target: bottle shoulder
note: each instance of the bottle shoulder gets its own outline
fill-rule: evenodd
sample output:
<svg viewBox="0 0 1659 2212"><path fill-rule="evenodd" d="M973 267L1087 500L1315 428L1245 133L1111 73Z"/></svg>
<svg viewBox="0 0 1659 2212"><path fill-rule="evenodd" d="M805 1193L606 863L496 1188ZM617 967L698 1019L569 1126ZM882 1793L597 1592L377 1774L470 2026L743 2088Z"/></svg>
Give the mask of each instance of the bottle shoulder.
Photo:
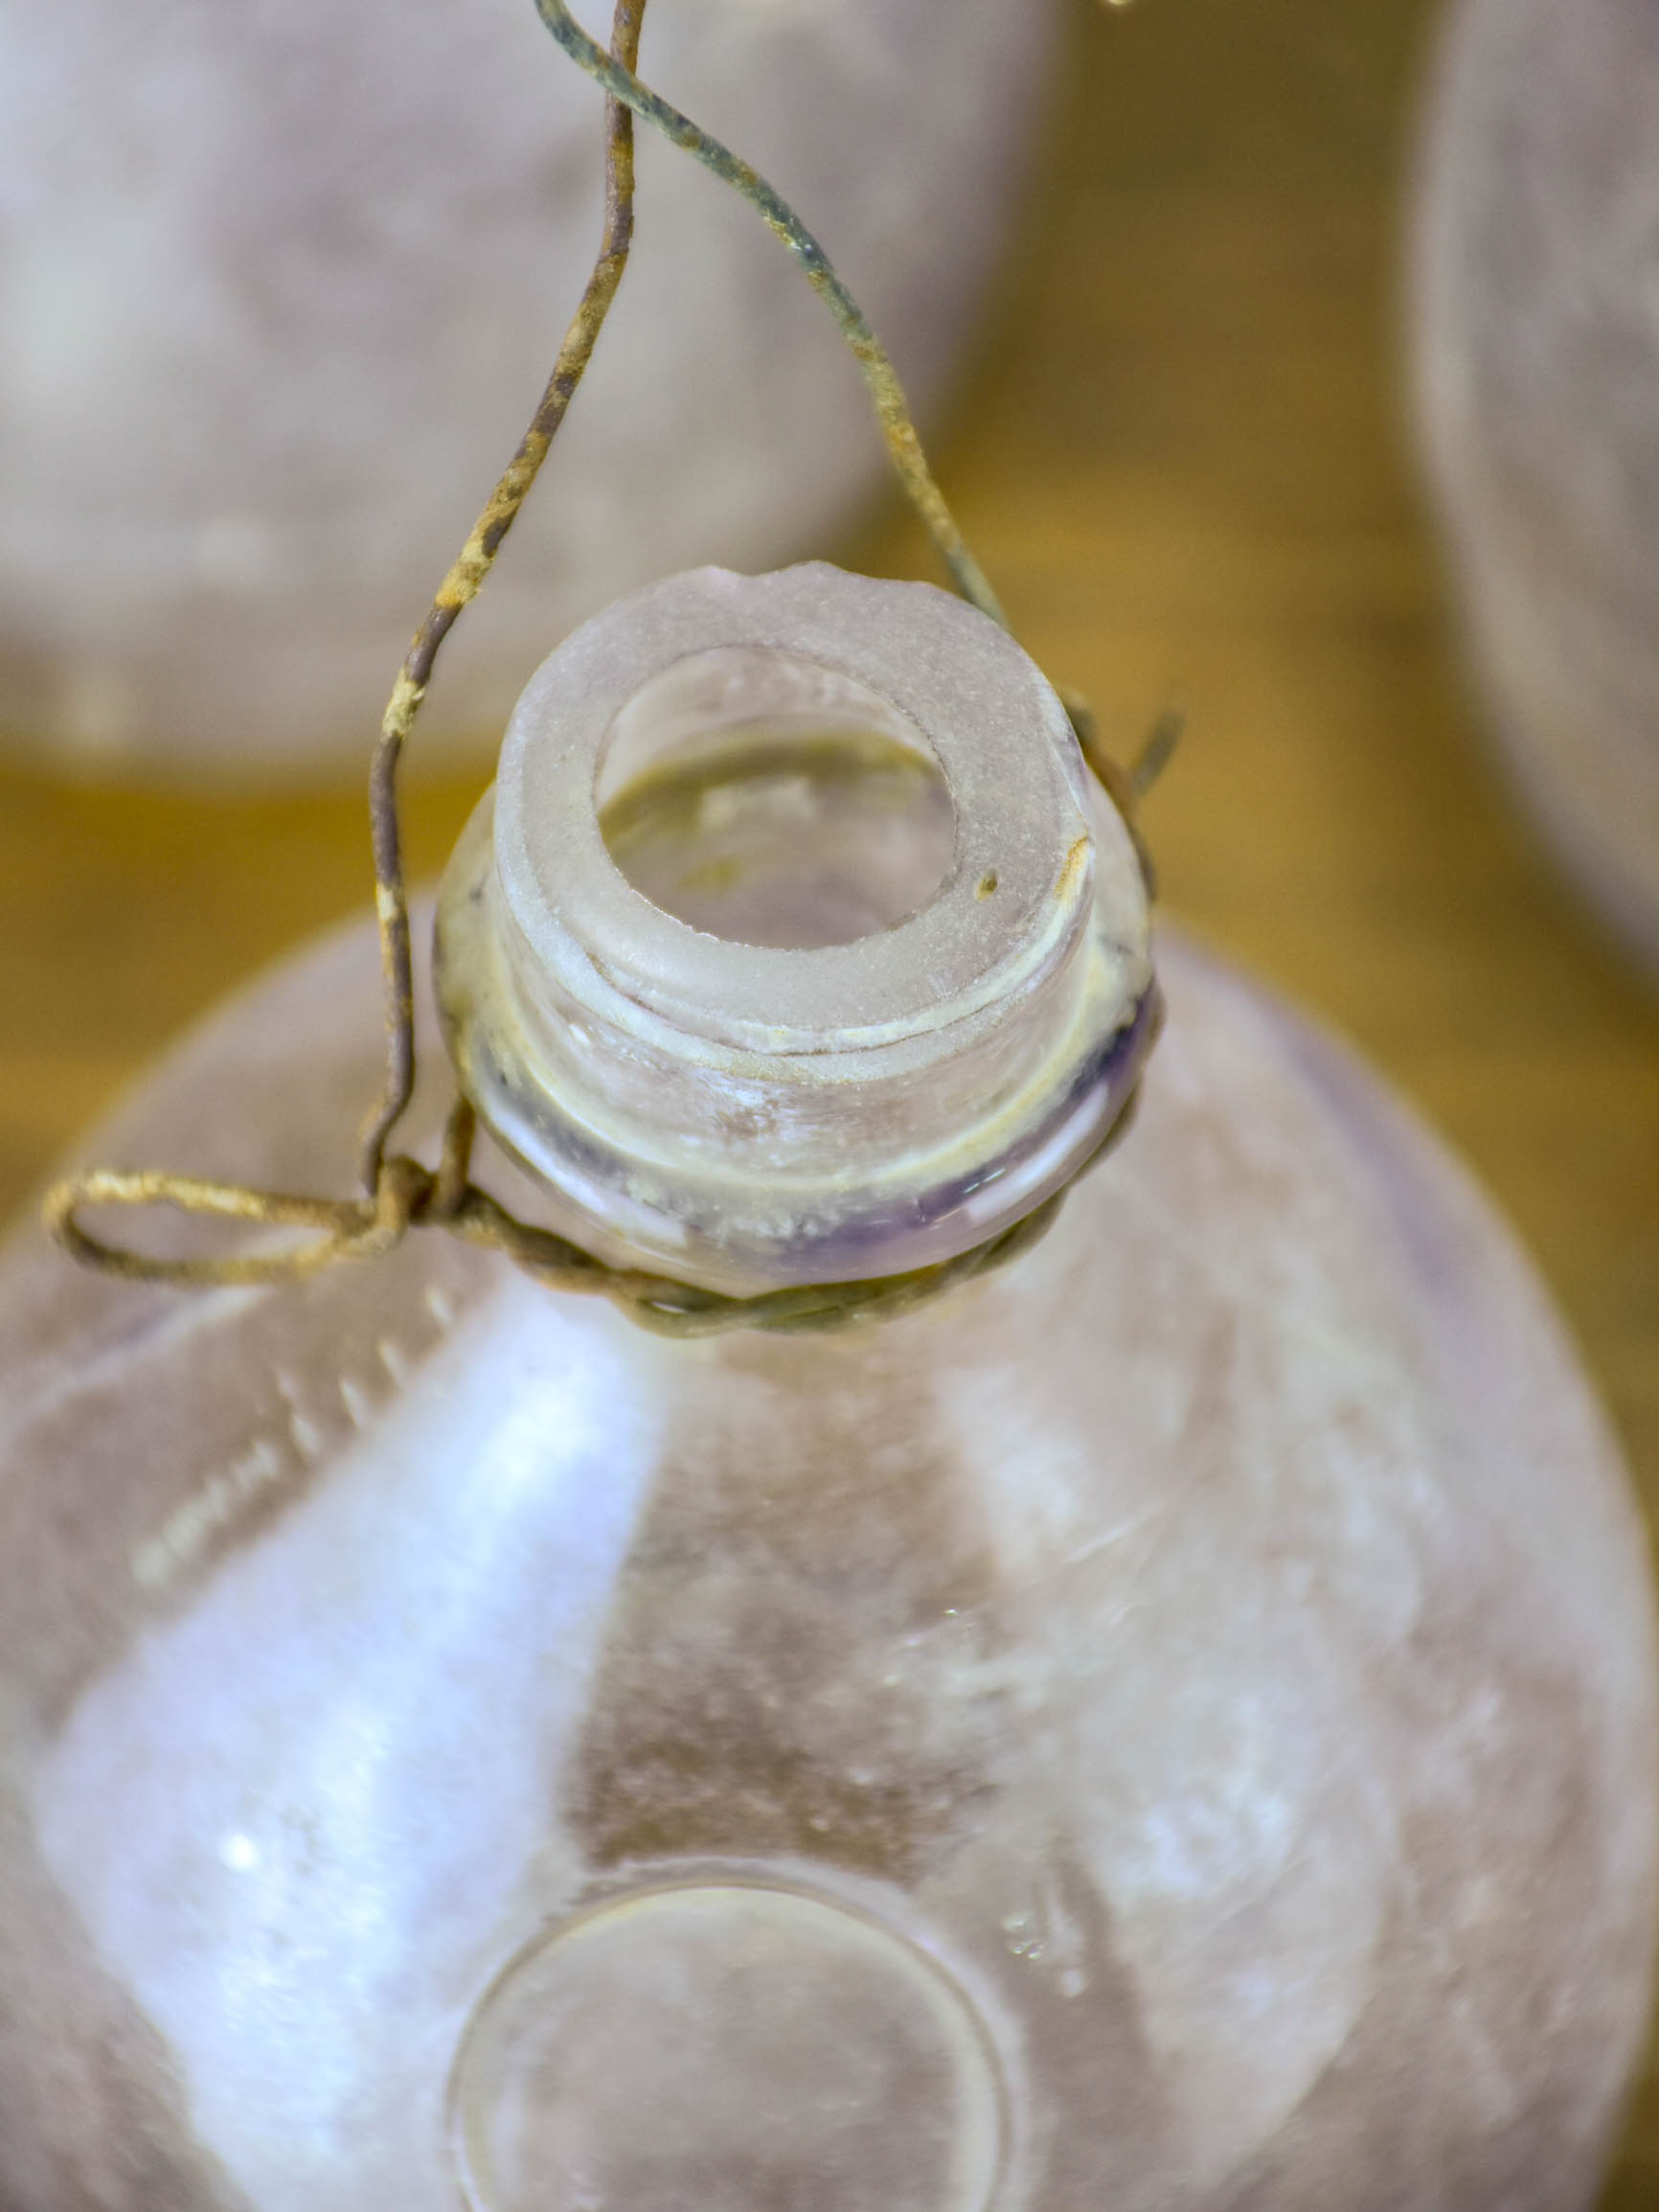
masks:
<svg viewBox="0 0 1659 2212"><path fill-rule="evenodd" d="M1627 1505L1557 1326L1482 1201L1367 1078L1271 1001L1177 941L1162 956L1171 1019L1138 1126L1024 1261L898 1322L844 1334L669 1342L440 1237L290 1289L189 1298L79 1276L30 1236L0 1266L0 1809L29 1836L0 1875L0 1956L77 2001L93 1970L50 1930L63 1899L191 2086L193 2129L255 2203L291 2201L289 2136L369 2199L393 2157L432 2170L445 2095L489 2118L538 2073L543 2004L635 1985L625 1935L644 1915L699 1973L733 1927L875 1999L905 2036L956 2036L932 1957L972 2011L960 2081L1009 2118L1010 2158L1043 2156L1050 2108L1097 2172L1163 2172L1177 2140L1194 2206L1234 2194L1230 2178L1309 2125L1343 2132L1398 2106L1398 2050L1427 2107L1463 2125L1443 1961L1507 2067L1526 2064L1527 1989L1611 1963L1573 2095L1599 2126L1647 2000L1654 1777L1650 1600ZM255 990L163 1070L96 1146L315 1178L373 1083L375 965L368 933L326 946ZM266 2165L271 2105L313 2117L284 2136L281 2175ZM385 2001L358 2011L366 1945Z"/></svg>
<svg viewBox="0 0 1659 2212"><path fill-rule="evenodd" d="M1159 954L1170 1012L1137 1124L1117 1152L1079 1181L1048 1238L1016 1265L902 1320L837 1334L663 1343L599 1301L546 1291L500 1258L421 1232L387 1260L339 1267L296 1288L196 1293L133 1287L81 1272L26 1226L0 1266L0 1358L8 1377L0 1442L15 1502L29 1488L21 1469L98 1461L113 1433L145 1437L120 1487L125 1510L139 1512L130 1545L156 1569L176 1518L216 1545L219 1524L259 1527L335 1455L371 1453L415 1376L430 1362L490 1372L493 1405L542 1393L548 1373L585 1363L609 1378L591 1419L637 1399L668 1425L782 1422L808 1403L836 1427L844 1455L881 1469L919 1451L966 1450L979 1404L1020 1482L1047 1456L1096 1470L1080 1509L1093 1516L1170 1491L1201 1428L1231 1472L1265 1453L1281 1505L1296 1467L1370 1489L1387 1481L1470 1514L1498 1488L1519 1526L1609 1548L1631 1544L1634 1521L1617 1458L1557 1320L1505 1226L1443 1148L1359 1063L1275 998L1175 934ZM85 1149L129 1166L152 1160L293 1189L350 1189L352 1134L378 1082L377 967L372 928L341 931L261 979L183 1044ZM448 1069L423 1018L423 1080L409 1142L427 1152L447 1102ZM483 1171L514 1204L527 1197L505 1160ZM157 1240L201 1233L162 1220Z"/></svg>

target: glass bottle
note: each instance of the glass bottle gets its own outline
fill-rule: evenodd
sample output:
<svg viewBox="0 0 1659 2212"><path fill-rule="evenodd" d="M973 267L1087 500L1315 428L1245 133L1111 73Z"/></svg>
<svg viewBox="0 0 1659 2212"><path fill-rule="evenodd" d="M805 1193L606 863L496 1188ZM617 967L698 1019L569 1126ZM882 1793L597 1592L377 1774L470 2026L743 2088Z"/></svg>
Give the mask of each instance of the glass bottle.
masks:
<svg viewBox="0 0 1659 2212"><path fill-rule="evenodd" d="M0 98L0 741L73 765L242 777L358 773L364 731L377 726L390 663L434 587L432 547L459 543L534 405L601 244L603 102L518 0L169 0L153 35L137 35L124 0L60 0L10 20ZM556 637L619 594L707 555L753 567L794 559L883 479L860 380L794 264L735 196L642 129L638 231L596 373L559 436L558 494L520 517L486 594L445 651L445 680L423 715L421 741L491 758L522 676ZM1000 247L1039 121L1061 10L1045 0L669 0L644 27L644 77L753 160L807 215L887 341L924 417L941 399ZM603 38L610 10L581 11Z"/></svg>
<svg viewBox="0 0 1659 2212"><path fill-rule="evenodd" d="M0 2120L6 2212L1180 2212L1587 2207L1647 2014L1655 1864L1654 1648L1643 1536L1608 1437L1537 1282L1464 1174L1345 1053L1174 934L1157 947L1169 1019L1127 1140L1079 1176L1048 1236L1007 1266L898 1317L825 1332L669 1338L437 1232L288 1288L178 1293L85 1275L26 1230L0 1269ZM879 1275L978 1244L1085 1162L1135 1081L1155 1014L1145 894L1125 827L1089 787L1059 703L1013 643L943 594L809 568L756 580L704 570L629 599L568 639L531 684L438 903L437 997L464 1082L503 1146L485 1179L622 1259L728 1290ZM294 959L206 1025L95 1140L97 1153L309 1188L348 1173L350 1123L377 1080L375 945L363 927Z"/></svg>
<svg viewBox="0 0 1659 2212"><path fill-rule="evenodd" d="M1569 12L1541 0L1461 0L1449 11L1426 121L1414 225L1413 344L1419 422L1475 668L1504 757L1540 830L1587 898L1648 964L1659 968L1659 369L1652 281L1655 196L1651 149L1659 117L1659 46L1642 0L1579 0Z"/></svg>

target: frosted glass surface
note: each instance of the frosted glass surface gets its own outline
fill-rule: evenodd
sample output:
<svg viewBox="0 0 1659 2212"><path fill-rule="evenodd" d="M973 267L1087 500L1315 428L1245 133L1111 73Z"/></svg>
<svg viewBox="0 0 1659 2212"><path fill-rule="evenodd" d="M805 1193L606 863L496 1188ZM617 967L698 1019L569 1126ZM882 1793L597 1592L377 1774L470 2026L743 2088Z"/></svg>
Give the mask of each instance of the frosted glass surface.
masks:
<svg viewBox="0 0 1659 2212"><path fill-rule="evenodd" d="M1659 224L1659 46L1645 0L1462 0L1450 12L1428 120L1416 229L1416 382L1430 471L1450 537L1473 657L1502 749L1540 827L1597 907L1650 964L1659 968L1659 322L1653 289L1653 242Z"/></svg>
<svg viewBox="0 0 1659 2212"><path fill-rule="evenodd" d="M1241 980L1170 938L1161 953L1171 1013L1132 1140L1078 1187L1056 1233L1013 1269L906 1321L842 1337L666 1343L440 1238L284 1292L151 1293L81 1275L25 1230L0 1267L0 2117L9 2212L587 2211L673 2202L658 2153L721 2212L906 2210L1585 2212L1648 2003L1653 1866L1654 1705L1649 1589L1636 1517L1601 1422L1539 1288L1468 1182L1357 1067ZM94 1150L298 1184L347 1173L352 1108L375 1088L375 946L362 930L291 963L187 1044Z"/></svg>

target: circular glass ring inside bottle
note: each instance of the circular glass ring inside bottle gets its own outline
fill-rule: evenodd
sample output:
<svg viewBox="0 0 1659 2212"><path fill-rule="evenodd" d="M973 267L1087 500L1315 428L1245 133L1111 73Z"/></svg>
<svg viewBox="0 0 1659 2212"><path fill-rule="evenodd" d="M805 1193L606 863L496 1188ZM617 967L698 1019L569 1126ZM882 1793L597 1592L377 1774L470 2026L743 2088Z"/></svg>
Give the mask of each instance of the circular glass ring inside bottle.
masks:
<svg viewBox="0 0 1659 2212"><path fill-rule="evenodd" d="M476 2212L681 2212L694 2204L733 2212L987 2212L1002 2166L1003 2099L990 2041L965 1992L925 1951L860 1912L794 1889L717 1881L637 1892L559 1927L522 1953L496 1981L472 2018L457 2064L452 2103L464 2180Z"/></svg>
<svg viewBox="0 0 1659 2212"><path fill-rule="evenodd" d="M931 748L914 723L869 687L824 664L771 649L727 647L687 657L653 678L619 713L605 735L594 792L604 844L623 876L653 904L708 935L758 946L803 948L850 944L904 921L935 896L950 870L957 830L948 784Z"/></svg>

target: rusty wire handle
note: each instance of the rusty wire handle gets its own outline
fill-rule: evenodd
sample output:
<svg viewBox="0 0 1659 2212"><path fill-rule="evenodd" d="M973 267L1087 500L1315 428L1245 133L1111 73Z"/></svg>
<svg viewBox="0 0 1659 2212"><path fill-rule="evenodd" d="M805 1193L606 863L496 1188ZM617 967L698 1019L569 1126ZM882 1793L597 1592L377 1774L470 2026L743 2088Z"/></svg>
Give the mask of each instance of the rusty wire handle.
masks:
<svg viewBox="0 0 1659 2212"><path fill-rule="evenodd" d="M153 1170L132 1174L98 1168L67 1178L51 1189L42 1208L46 1229L80 1263L124 1278L191 1287L292 1281L342 1260L390 1249L417 1220L455 1218L465 1192L472 1126L469 1107L452 1113L436 1186L418 1163L387 1154L387 1141L412 1098L416 1072L412 948L396 783L401 751L422 702L439 650L459 614L477 594L528 493L580 381L625 267L633 231L633 121L626 104L607 99L605 120L605 215L600 253L532 421L410 645L385 711L370 772L371 836L381 964L386 1062L382 1092L361 1133L362 1199L343 1200L264 1192ZM79 1210L86 1205L156 1206L313 1231L312 1240L296 1249L206 1260L165 1260L105 1243L80 1225ZM612 38L623 66L636 60L646 0L616 0Z"/></svg>
<svg viewBox="0 0 1659 2212"><path fill-rule="evenodd" d="M895 369L852 292L834 269L825 250L780 194L746 162L648 86L637 77L631 59L600 47L575 19L564 0L534 0L539 17L562 50L618 103L622 103L742 195L795 257L811 285L824 301L857 359L875 406L894 467L962 596L1006 629L1008 623L993 589L966 543L932 474Z"/></svg>
<svg viewBox="0 0 1659 2212"><path fill-rule="evenodd" d="M626 265L633 231L634 156L632 116L625 104L612 98L606 102L605 218L600 253L530 425L414 637L384 714L370 775L372 844L382 965L387 1066L384 1089L362 1132L360 1157L363 1185L372 1195L377 1187L387 1141L412 1098L416 1072L412 956L396 782L403 745L425 695L439 650L461 611L476 597L538 472L588 364ZM629 68L636 57L647 0L617 0L612 35L619 67Z"/></svg>
<svg viewBox="0 0 1659 2212"><path fill-rule="evenodd" d="M56 1185L42 1206L49 1232L75 1259L119 1277L188 1288L260 1286L301 1279L346 1259L378 1257L399 1242L410 1222L421 1179L430 1177L416 1162L388 1160L377 1193L361 1199L333 1200L226 1184L158 1171L93 1170ZM200 1259L155 1257L103 1243L81 1226L78 1217L81 1206L158 1207L250 1221L262 1227L310 1230L310 1240L297 1247Z"/></svg>

